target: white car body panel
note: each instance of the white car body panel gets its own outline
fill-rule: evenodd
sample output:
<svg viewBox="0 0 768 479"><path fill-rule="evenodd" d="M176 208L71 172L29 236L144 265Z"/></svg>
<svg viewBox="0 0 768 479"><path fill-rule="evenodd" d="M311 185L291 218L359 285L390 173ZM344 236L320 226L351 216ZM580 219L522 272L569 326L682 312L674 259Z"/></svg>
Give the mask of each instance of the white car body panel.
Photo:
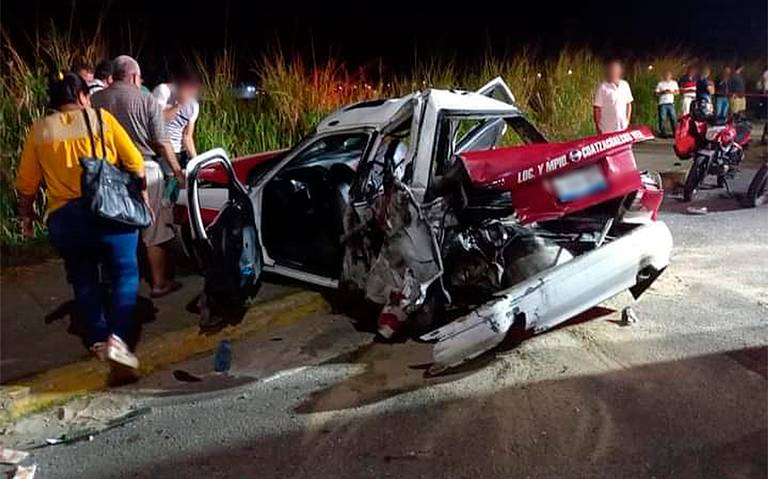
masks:
<svg viewBox="0 0 768 479"><path fill-rule="evenodd" d="M421 337L425 341L437 341L433 350L434 364L431 370L437 372L457 365L474 358L500 344L517 318L524 314L526 328L538 333L553 327L577 315L635 285L640 271L648 265L660 270L669 264L672 246L672 238L669 230L663 222L653 222L639 227L628 234L552 269L543 272L499 293L496 299L484 304L469 314Z"/></svg>

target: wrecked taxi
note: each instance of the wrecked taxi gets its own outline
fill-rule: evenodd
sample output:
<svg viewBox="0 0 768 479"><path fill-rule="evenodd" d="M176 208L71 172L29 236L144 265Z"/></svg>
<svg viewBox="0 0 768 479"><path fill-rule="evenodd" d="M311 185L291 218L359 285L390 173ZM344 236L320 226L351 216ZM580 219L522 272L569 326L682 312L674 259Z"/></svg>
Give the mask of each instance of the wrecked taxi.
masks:
<svg viewBox="0 0 768 479"><path fill-rule="evenodd" d="M498 346L512 328L538 333L553 327L627 289L637 298L669 264L672 240L668 227L656 217L663 195L659 174L638 171L631 145L654 137L645 127L564 142L549 142L519 110L507 85L499 77L475 92L431 89L395 99L367 101L346 106L322 120L313 133L292 149L254 155L232 161L221 148L194 157L187 167L186 190L178 206L184 247L206 277L201 303L202 320L214 322L242 305L253 294L265 272L361 295L379 306L378 331L384 337L394 336L418 316L421 338L434 343L433 373L458 365Z"/></svg>

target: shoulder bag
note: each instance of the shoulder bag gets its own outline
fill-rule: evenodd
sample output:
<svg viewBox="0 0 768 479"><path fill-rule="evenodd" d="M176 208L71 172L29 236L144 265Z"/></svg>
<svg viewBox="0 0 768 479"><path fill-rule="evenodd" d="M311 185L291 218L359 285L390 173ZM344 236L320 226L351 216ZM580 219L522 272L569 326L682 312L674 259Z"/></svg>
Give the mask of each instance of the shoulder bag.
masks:
<svg viewBox="0 0 768 479"><path fill-rule="evenodd" d="M97 216L123 224L142 228L150 225L152 220L150 210L141 197L138 178L114 165L110 164L107 160L103 122L100 109L95 109L102 141L101 146L101 157L97 156L92 128L88 109L82 109L90 140L92 156L78 159L82 167L81 186L81 192L84 203L89 210Z"/></svg>

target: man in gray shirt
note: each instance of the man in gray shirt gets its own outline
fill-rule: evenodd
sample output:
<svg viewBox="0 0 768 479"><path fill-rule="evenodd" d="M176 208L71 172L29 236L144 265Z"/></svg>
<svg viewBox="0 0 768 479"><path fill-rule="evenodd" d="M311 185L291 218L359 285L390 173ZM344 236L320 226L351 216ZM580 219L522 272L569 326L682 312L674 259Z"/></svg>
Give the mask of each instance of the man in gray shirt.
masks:
<svg viewBox="0 0 768 479"><path fill-rule="evenodd" d="M113 65L113 83L106 89L97 92L91 97L91 102L94 107L106 109L115 116L128 133L144 157L149 205L154 213L154 221L150 226L142 231L142 240L146 247L151 279L151 297L161 297L178 289L181 285L171 279L171 270L167 249L168 243L174 237L172 205L163 203L163 196L165 185L163 170L157 160L158 154L167 167L183 184L184 175L166 135L164 118L158 103L149 95L141 92L141 72L138 63L131 57L123 55L116 58Z"/></svg>

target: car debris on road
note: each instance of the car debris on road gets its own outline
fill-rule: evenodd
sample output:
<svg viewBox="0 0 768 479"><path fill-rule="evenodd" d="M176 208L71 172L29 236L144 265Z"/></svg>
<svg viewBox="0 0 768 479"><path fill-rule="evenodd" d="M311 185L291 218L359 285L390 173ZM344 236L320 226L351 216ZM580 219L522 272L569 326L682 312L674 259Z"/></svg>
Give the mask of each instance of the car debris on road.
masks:
<svg viewBox="0 0 768 479"><path fill-rule="evenodd" d="M28 452L7 448L0 446L0 464L9 464L13 465L17 464L25 459L29 456Z"/></svg>
<svg viewBox="0 0 768 479"><path fill-rule="evenodd" d="M475 92L431 89L395 99L362 102L342 108L321 121L314 134L289 151L269 152L231 161L223 150L215 149L195 157L188 165L186 191L177 206L184 247L206 277L201 308L204 318L218 318L240 309L257 288L263 272L360 294L380 306L379 333L386 338L394 335L428 303L435 312L422 339L435 342L433 373L455 366L498 346L513 327L541 333L627 289L638 298L668 266L673 242L668 228L656 218L663 195L660 175L638 171L631 145L654 138L645 127L552 144L521 114L507 85L498 77Z"/></svg>
<svg viewBox="0 0 768 479"><path fill-rule="evenodd" d="M36 473L37 467L36 463L28 466L17 466L12 479L33 479Z"/></svg>

